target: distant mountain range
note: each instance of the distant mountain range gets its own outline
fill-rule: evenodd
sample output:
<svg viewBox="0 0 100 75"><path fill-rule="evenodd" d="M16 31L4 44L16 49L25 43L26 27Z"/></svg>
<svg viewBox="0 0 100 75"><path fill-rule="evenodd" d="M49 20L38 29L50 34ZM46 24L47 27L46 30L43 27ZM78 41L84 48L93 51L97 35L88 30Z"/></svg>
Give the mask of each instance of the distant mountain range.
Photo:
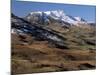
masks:
<svg viewBox="0 0 100 75"><path fill-rule="evenodd" d="M56 21L62 23L62 25L71 25L84 24L88 24L88 22L82 18L80 17L74 17L70 15L65 14L63 10L54 10L56 11L52 11L40 12L42 11L33 12L29 13L25 18L26 20L32 23L36 23L36 22L40 23L44 23L47 24L51 22L53 21L51 20Z"/></svg>

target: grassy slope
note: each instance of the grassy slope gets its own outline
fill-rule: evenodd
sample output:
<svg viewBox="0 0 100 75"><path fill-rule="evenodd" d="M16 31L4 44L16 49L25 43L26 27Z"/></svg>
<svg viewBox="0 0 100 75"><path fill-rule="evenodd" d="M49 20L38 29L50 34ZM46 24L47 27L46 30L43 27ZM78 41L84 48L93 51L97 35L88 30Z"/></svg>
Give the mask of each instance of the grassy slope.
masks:
<svg viewBox="0 0 100 75"><path fill-rule="evenodd" d="M19 38L17 39L16 37L16 40L14 39L16 42L12 43L12 73L14 74L25 73L29 73L46 72L63 71L80 70L95 69L95 56L96 52L95 47L95 28L91 28L85 27L86 28L76 27L71 27L68 32L63 29L59 31L57 28L52 27L50 28L56 31L61 35L66 38L66 41L64 42L68 43L65 45L69 48L67 49L62 49L56 48L50 44L46 41L39 41L33 40L33 43L31 44L23 45L18 42Z"/></svg>

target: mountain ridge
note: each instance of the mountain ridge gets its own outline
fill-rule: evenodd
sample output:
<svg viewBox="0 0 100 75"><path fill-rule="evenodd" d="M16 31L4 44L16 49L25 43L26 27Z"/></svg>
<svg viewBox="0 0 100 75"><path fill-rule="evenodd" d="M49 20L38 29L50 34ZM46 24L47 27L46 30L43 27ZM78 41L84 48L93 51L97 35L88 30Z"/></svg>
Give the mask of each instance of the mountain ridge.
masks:
<svg viewBox="0 0 100 75"><path fill-rule="evenodd" d="M77 25L78 23L83 24L88 24L88 22L82 18L80 17L74 17L70 15L68 15L62 10L55 10L51 11L37 11L29 13L25 18L26 18L26 20L30 21L31 20L32 22L33 17L36 17L35 21L36 19L39 20L41 20L41 17L44 21L45 22L49 22L51 17L53 20L57 20L65 24L66 26L66 23L72 25ZM38 18L39 18L40 19L38 19Z"/></svg>

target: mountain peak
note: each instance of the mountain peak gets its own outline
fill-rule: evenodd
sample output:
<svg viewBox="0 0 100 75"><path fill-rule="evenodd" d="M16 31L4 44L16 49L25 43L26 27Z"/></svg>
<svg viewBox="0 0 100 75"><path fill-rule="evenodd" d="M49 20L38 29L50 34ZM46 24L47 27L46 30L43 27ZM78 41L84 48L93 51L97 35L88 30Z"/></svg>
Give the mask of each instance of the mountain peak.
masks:
<svg viewBox="0 0 100 75"><path fill-rule="evenodd" d="M68 24L75 25L79 23L86 23L88 22L83 19L84 18L78 17L74 17L65 13L63 10L54 10L50 11L39 11L31 12L27 17L28 21L31 20L32 21L35 16L35 20L39 19L38 20L39 22L42 18L42 22L44 19L44 23L45 21L48 22L50 21L50 18L54 20L60 21L60 22Z"/></svg>
<svg viewBox="0 0 100 75"><path fill-rule="evenodd" d="M34 13L34 11L29 14L31 15L38 14L42 14L43 13L47 15L57 15L55 16L59 17L64 14L65 15L64 11L62 10L53 10L51 11L35 11Z"/></svg>
<svg viewBox="0 0 100 75"><path fill-rule="evenodd" d="M86 22L87 21L82 18L78 16L77 17L73 17L78 21L82 21Z"/></svg>

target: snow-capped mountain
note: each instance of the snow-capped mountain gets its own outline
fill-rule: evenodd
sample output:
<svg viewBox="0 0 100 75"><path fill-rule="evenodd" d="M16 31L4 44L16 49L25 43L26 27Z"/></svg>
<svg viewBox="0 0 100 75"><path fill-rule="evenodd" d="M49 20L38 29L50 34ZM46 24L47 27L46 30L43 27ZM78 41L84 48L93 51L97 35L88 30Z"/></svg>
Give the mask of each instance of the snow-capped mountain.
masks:
<svg viewBox="0 0 100 75"><path fill-rule="evenodd" d="M28 21L32 22L32 23L41 21L46 23L51 21L49 20L52 19L63 23L64 24L70 25L68 24L73 25L75 25L79 23L87 23L85 20L79 17L75 17L65 14L63 10L56 10L54 11L47 11L43 12L43 11L32 12L27 15L26 18Z"/></svg>
<svg viewBox="0 0 100 75"><path fill-rule="evenodd" d="M74 17L77 21L86 22L87 22L87 21L80 17Z"/></svg>
<svg viewBox="0 0 100 75"><path fill-rule="evenodd" d="M80 17L73 17L77 20L77 24L85 24L85 25L89 24L87 21Z"/></svg>

